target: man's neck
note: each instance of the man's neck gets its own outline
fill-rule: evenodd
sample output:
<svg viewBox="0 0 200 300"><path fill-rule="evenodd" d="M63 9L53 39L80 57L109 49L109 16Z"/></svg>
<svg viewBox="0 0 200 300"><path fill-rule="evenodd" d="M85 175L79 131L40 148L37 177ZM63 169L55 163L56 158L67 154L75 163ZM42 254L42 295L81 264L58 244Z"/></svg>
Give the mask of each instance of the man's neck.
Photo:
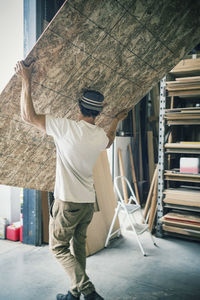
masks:
<svg viewBox="0 0 200 300"><path fill-rule="evenodd" d="M79 122L81 120L83 120L93 125L95 125L95 118L91 117L86 117L81 114L80 114L79 118Z"/></svg>

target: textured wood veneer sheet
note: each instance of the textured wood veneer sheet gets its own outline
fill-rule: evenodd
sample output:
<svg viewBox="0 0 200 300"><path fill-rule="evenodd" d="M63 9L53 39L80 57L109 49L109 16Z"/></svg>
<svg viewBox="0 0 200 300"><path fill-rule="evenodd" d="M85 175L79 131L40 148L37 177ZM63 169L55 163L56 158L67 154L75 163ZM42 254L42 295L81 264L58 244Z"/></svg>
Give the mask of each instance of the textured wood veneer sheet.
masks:
<svg viewBox="0 0 200 300"><path fill-rule="evenodd" d="M187 1L123 0L118 1L114 0L95 1L87 0L70 0L65 3L41 36L24 61L28 64L34 59L34 68L32 90L33 102L38 113L50 113L56 116L77 120L78 114L77 100L80 95L82 88L93 88L102 92L105 96L106 106L103 113L98 119L97 124L107 129L114 115L125 108L131 109L164 75L172 69L186 53L200 42L200 1ZM22 122L20 115L20 98L21 82L14 74L0 96L0 184L53 191L55 176L55 161L56 155L53 140L32 127Z"/></svg>

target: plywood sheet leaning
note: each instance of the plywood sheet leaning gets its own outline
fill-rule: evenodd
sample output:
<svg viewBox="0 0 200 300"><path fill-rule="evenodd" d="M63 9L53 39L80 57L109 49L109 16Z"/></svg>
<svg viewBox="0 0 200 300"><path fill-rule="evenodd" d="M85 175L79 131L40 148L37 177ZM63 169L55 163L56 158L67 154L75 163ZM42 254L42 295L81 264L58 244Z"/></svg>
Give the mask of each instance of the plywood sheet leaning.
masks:
<svg viewBox="0 0 200 300"><path fill-rule="evenodd" d="M154 84L175 66L186 53L199 43L200 37L200 1L164 1L146 0L126 1L104 0L91 1L87 0L67 0L49 25L25 60L28 65L33 59L35 63L32 88L34 104L37 112L45 114L50 113L56 116L69 118L77 120L78 113L77 100L82 88L94 88L104 93L107 104L102 115L96 123L106 129L116 113L125 108L130 109L149 91ZM19 108L21 81L14 75L0 96L0 183L9 185L53 191L55 176L55 149L52 139L43 135L35 129L23 123L20 117L20 106Z"/></svg>
<svg viewBox="0 0 200 300"><path fill-rule="evenodd" d="M117 201L114 193L111 174L107 154L104 150L99 157L96 164L93 172L94 176L95 187L97 198L98 204L98 208L94 214L92 221L89 226L87 233L88 237L86 247L87 245L87 254L90 255L104 248L105 243L108 232L115 212L115 209L117 205ZM119 227L119 223L118 218L115 223L114 230L117 230Z"/></svg>

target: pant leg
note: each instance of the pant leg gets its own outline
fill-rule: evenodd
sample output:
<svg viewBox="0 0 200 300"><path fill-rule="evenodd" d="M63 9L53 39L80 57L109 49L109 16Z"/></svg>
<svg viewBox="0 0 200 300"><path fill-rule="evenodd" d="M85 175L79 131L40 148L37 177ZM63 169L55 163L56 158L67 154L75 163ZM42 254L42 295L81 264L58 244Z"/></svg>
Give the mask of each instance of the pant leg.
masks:
<svg viewBox="0 0 200 300"><path fill-rule="evenodd" d="M74 296L79 296L80 292L80 287L84 289L87 292L94 289L94 287L81 265L76 258L72 254L70 250L70 240L73 238L75 230L83 216L83 214L85 215L83 204L72 203L66 202L56 199L52 211L52 215L50 218L50 224L49 229L50 235L50 242L49 240L50 247L56 258L60 262L64 269L67 273L70 279L71 283L71 291Z"/></svg>
<svg viewBox="0 0 200 300"><path fill-rule="evenodd" d="M87 229L92 219L94 211L94 205L92 204L88 204L87 209L87 213L78 225L75 230L72 241L72 244L74 255L84 271L86 268L86 245Z"/></svg>

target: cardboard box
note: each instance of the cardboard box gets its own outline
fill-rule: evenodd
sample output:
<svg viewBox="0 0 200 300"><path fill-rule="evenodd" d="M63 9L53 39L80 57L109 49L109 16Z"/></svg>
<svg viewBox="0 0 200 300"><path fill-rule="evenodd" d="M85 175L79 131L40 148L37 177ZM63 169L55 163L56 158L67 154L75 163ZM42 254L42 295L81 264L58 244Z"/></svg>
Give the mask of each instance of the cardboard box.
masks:
<svg viewBox="0 0 200 300"><path fill-rule="evenodd" d="M200 171L200 159L195 157L191 158L192 157L181 157L180 160L180 171L181 173L185 173L198 174Z"/></svg>

